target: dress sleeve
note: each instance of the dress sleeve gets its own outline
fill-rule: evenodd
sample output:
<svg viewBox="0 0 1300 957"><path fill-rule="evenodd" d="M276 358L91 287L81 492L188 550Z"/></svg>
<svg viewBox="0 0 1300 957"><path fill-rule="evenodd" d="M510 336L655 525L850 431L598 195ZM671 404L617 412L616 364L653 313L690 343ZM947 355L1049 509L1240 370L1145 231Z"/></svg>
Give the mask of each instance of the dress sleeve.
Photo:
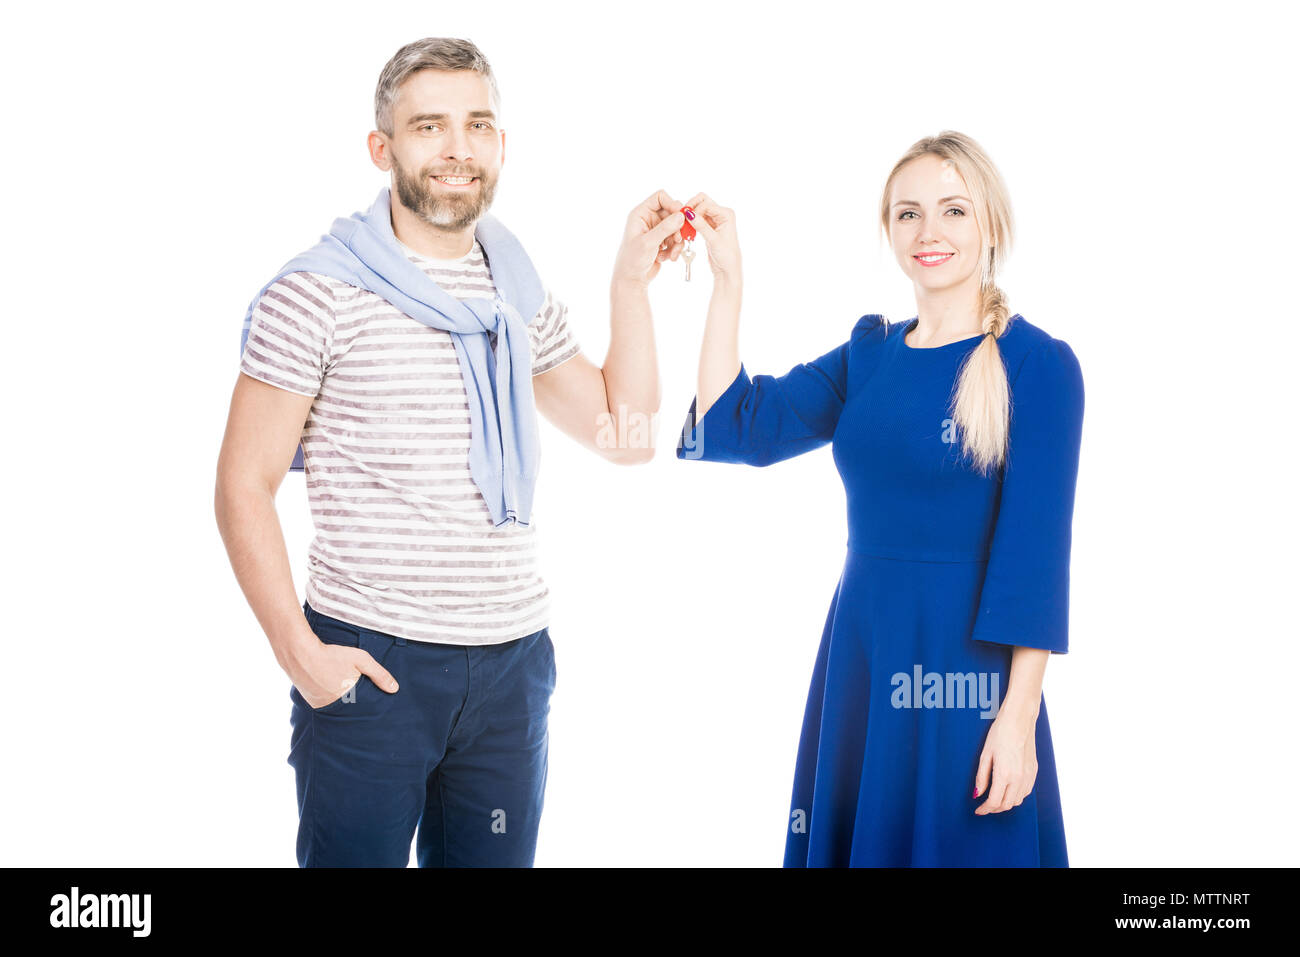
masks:
<svg viewBox="0 0 1300 957"><path fill-rule="evenodd" d="M692 400L677 448L677 458L766 466L820 447L831 440L845 403L850 351L855 342L882 323L881 316L865 316L857 321L848 341L812 361L795 366L782 377L760 374L751 379L743 364L734 380L697 423L695 419L697 396Z"/></svg>
<svg viewBox="0 0 1300 957"><path fill-rule="evenodd" d="M1084 385L1078 360L1067 343L1054 339L1036 348L1024 361L1013 385L1008 455L977 617L972 636L975 640L1044 649L1057 653L1068 652L1069 567L1073 512L1084 406Z"/></svg>

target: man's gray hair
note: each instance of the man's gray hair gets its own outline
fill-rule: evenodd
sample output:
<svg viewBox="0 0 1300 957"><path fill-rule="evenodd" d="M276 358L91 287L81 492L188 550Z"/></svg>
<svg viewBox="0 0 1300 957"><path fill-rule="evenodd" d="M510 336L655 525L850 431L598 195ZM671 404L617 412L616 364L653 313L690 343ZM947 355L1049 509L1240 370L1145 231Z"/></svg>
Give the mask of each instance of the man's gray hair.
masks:
<svg viewBox="0 0 1300 957"><path fill-rule="evenodd" d="M467 40L451 38L425 38L408 44L399 49L382 70L375 94L375 118L376 128L390 137L394 136L393 109L399 87L412 74L423 69L431 69L452 71L467 70L479 73L489 80L494 110L500 114L500 96L495 77L487 59L473 43Z"/></svg>

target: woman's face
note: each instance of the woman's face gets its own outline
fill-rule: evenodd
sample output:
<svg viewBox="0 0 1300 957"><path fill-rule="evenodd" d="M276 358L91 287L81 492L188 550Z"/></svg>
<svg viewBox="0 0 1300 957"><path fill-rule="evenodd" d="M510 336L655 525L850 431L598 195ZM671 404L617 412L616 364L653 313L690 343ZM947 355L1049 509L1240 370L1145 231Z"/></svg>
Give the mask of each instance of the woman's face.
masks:
<svg viewBox="0 0 1300 957"><path fill-rule="evenodd" d="M908 162L895 177L890 198L890 242L900 266L918 291L935 292L972 285L978 289L983 248L974 205L964 182L951 161L931 154L926 154Z"/></svg>

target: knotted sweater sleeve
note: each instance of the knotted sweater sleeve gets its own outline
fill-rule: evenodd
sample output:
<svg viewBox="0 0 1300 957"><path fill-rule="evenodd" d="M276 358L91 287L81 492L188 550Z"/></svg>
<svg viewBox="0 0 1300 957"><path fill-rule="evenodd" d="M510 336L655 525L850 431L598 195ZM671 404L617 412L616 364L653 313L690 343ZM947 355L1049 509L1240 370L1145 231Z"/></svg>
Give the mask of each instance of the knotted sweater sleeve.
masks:
<svg viewBox="0 0 1300 957"><path fill-rule="evenodd" d="M1008 451L995 526L973 634L974 640L1038 648L1064 654L1068 649L1069 570L1073 512L1084 406L1084 386L1080 366L1069 344L1055 338L1034 349L1025 359L1013 383Z"/></svg>
<svg viewBox="0 0 1300 957"><path fill-rule="evenodd" d="M677 458L765 466L802 454L830 442L846 400L850 352L855 344L882 323L882 317L873 315L859 318L848 340L815 360L797 365L781 377L759 374L751 378L743 364L734 380L697 423L695 414L698 396L692 400L677 448Z"/></svg>

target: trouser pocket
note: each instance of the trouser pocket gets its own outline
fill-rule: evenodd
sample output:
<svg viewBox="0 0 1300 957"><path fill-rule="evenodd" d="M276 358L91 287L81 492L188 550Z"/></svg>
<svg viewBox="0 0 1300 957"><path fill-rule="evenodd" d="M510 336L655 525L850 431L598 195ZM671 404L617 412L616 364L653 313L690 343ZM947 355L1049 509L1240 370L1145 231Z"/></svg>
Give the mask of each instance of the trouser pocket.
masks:
<svg viewBox="0 0 1300 957"><path fill-rule="evenodd" d="M305 603L304 613L314 633L324 643L358 648L367 652L382 665L386 660L395 642L393 638L319 612ZM363 672L354 683L333 700L317 708L312 708L294 687L292 694L295 702L317 715L330 714L353 714L365 710L374 703L376 695L384 695Z"/></svg>

